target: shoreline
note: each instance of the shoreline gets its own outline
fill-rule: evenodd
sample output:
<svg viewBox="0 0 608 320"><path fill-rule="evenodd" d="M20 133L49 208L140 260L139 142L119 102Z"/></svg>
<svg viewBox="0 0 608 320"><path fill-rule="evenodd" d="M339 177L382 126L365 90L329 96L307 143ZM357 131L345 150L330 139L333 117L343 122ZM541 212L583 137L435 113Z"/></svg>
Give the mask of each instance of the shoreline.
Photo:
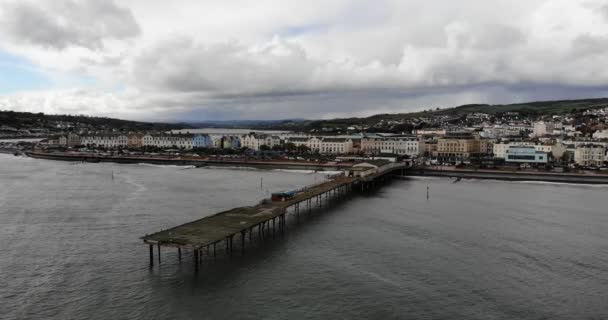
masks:
<svg viewBox="0 0 608 320"><path fill-rule="evenodd" d="M408 170L407 176L421 176L448 177L470 179L480 179L510 181L527 181L546 182L565 183L588 184L604 184L608 185L608 175L594 175L562 173L536 172L506 172L494 170L477 170L457 169L441 170L430 168L414 168Z"/></svg>
<svg viewBox="0 0 608 320"><path fill-rule="evenodd" d="M203 167L216 168L242 168L270 170L295 170L318 171L338 171L350 168L352 164L324 164L304 162L286 161L242 160L223 160L180 158L146 157L112 156L103 156L76 154L52 154L41 152L26 152L26 156L37 159L63 161L98 163L105 162L123 164L142 164ZM420 167L407 169L405 176L424 176L507 181L522 181L585 184L608 185L608 174L604 175L544 172L508 172L496 170L474 170L468 169Z"/></svg>
<svg viewBox="0 0 608 320"><path fill-rule="evenodd" d="M181 158L145 157L113 156L103 156L76 154L52 154L40 152L26 152L26 156L37 159L63 161L82 162L97 163L106 162L124 164L143 164L184 166L207 167L224 167L243 168L266 169L302 170L319 171L338 171L346 168L350 168L351 165L345 164L324 164L305 162L283 161L243 160L221 160L203 159Z"/></svg>

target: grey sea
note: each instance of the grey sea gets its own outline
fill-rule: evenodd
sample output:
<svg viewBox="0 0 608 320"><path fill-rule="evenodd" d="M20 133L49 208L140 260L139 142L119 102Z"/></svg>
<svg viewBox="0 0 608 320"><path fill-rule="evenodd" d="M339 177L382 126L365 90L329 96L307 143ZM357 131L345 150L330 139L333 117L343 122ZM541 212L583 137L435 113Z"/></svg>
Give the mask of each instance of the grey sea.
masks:
<svg viewBox="0 0 608 320"><path fill-rule="evenodd" d="M302 172L180 168L143 165L91 164L45 161L0 154L0 318L8 319L608 319L608 187L558 184L463 180L457 183L448 179L415 178L392 183L374 193L360 195L296 222L290 221L286 235L254 245L245 255L205 262L197 274L187 252L180 263L175 252L164 249L160 266L148 267L148 249L138 237L233 207L254 204L272 191L299 187L322 180L324 175ZM427 185L431 196L426 199Z"/></svg>

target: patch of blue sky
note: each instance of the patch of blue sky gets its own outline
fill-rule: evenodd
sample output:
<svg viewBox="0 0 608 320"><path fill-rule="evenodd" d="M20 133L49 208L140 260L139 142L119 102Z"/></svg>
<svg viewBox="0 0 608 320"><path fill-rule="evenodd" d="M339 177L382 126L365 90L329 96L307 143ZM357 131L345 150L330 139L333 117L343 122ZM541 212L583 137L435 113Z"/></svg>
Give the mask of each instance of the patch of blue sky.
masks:
<svg viewBox="0 0 608 320"><path fill-rule="evenodd" d="M330 27L326 24L313 24L311 25L290 26L284 29L279 33L283 36L288 37L296 37L304 35L314 34L318 34L326 32Z"/></svg>
<svg viewBox="0 0 608 320"><path fill-rule="evenodd" d="M52 83L45 74L25 60L17 56L12 55L0 50L0 94L14 93L19 91L43 89L53 84Z"/></svg>
<svg viewBox="0 0 608 320"><path fill-rule="evenodd" d="M90 76L81 74L60 72L51 74L34 65L26 59L6 52L0 49L0 94L10 94L22 91L40 90L73 87L87 87L95 85L96 79Z"/></svg>

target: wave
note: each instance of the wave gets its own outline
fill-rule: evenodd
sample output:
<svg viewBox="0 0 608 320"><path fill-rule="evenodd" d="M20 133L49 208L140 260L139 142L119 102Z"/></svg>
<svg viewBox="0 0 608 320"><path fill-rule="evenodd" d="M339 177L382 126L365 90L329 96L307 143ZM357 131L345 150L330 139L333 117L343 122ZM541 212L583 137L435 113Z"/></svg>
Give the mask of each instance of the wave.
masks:
<svg viewBox="0 0 608 320"><path fill-rule="evenodd" d="M461 181L463 182L467 181L474 182L490 182L494 183L497 182L515 184L525 184L544 185L567 186L579 187L602 188L607 188L608 184L593 184L583 183L563 182L547 181L525 180L518 180L516 181L512 180L490 179L485 179L471 178L463 177ZM435 177L440 179L448 177Z"/></svg>
<svg viewBox="0 0 608 320"><path fill-rule="evenodd" d="M163 168L174 168L189 169L196 168L195 166L191 165L162 165L146 163L138 163L136 164L125 164L128 165L132 165L148 167Z"/></svg>
<svg viewBox="0 0 608 320"><path fill-rule="evenodd" d="M258 171L263 170L261 169L252 167L234 166L204 166L200 168L207 169L217 169L236 170L256 171Z"/></svg>
<svg viewBox="0 0 608 320"><path fill-rule="evenodd" d="M317 172L315 170L311 170L293 169L272 169L271 171L278 172L295 173L312 174ZM326 172L321 172L324 173Z"/></svg>
<svg viewBox="0 0 608 320"><path fill-rule="evenodd" d="M449 179L451 178L445 177L444 177L426 176L406 176L404 177L413 180L439 180L447 178Z"/></svg>
<svg viewBox="0 0 608 320"><path fill-rule="evenodd" d="M608 184L588 184L582 183L562 182L540 181L504 181L502 182L506 182L518 184L531 184L552 185L574 186L581 187L605 188L608 188ZM499 181L501 180L497 180L495 181Z"/></svg>

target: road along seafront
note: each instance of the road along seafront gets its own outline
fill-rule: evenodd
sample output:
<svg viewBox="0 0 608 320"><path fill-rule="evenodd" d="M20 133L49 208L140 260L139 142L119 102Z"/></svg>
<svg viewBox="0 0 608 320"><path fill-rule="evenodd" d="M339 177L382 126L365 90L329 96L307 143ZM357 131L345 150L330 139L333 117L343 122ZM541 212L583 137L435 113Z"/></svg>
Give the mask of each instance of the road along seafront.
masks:
<svg viewBox="0 0 608 320"><path fill-rule="evenodd" d="M27 152L26 155L33 158L49 160L80 162L106 162L126 164L134 164L141 163L161 165L195 166L200 167L212 166L225 167L244 167L260 169L278 169L301 170L336 171L350 168L353 164L352 163L322 162L313 162L297 160L242 160L214 159L180 156L129 156L125 155L117 156L107 156L79 153L67 153Z"/></svg>

